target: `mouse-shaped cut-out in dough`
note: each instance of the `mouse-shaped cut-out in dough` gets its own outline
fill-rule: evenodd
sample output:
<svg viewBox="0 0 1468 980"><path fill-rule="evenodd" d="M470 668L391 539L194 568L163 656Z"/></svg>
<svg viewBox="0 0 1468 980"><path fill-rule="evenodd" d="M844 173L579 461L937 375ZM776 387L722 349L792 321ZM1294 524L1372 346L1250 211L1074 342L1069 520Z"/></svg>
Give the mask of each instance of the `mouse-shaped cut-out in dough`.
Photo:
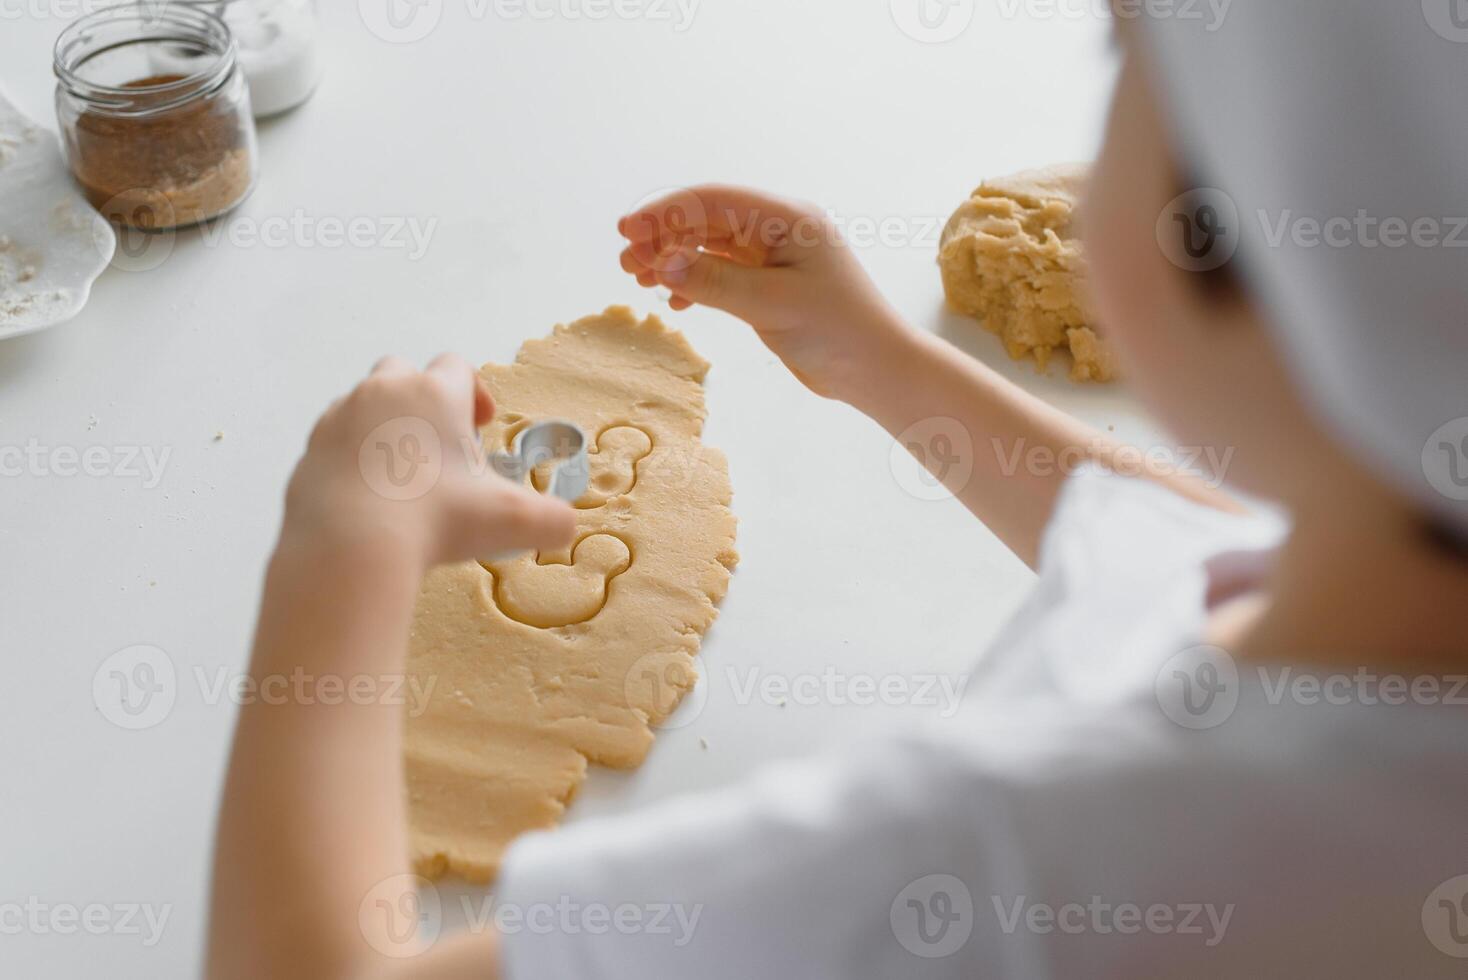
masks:
<svg viewBox="0 0 1468 980"><path fill-rule="evenodd" d="M611 581L630 567L632 556L626 543L610 534L595 534L584 539L576 545L567 561L556 561L553 555L548 562L525 555L505 561L485 563L485 567L496 576L495 593L496 603L505 615L525 625L545 629L574 625L589 621L605 606Z"/></svg>
<svg viewBox="0 0 1468 980"><path fill-rule="evenodd" d="M590 481L586 493L574 503L577 509L590 509L603 506L610 499L630 492L636 484L638 463L652 453L653 441L646 432L633 426L617 425L603 430L588 454ZM550 466L536 468L531 476L537 489L544 493L550 479Z"/></svg>

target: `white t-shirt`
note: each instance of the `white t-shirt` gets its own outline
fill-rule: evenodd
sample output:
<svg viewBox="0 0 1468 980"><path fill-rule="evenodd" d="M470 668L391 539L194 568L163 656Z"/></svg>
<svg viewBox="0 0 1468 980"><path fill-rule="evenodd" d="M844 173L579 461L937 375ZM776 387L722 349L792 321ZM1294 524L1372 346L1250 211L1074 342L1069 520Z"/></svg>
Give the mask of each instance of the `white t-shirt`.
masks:
<svg viewBox="0 0 1468 980"><path fill-rule="evenodd" d="M1145 482L1088 469L1069 480L1045 538L1036 592L989 651L964 712L933 730L876 739L835 754L773 766L741 785L621 816L525 837L510 850L499 884L502 905L559 909L502 939L509 980L636 978L843 980L914 978L1149 978L1462 977L1468 969L1468 832L1468 691L1370 674L1313 677L1300 670L1238 662L1200 644L1210 586L1278 545L1282 522L1214 513Z"/></svg>

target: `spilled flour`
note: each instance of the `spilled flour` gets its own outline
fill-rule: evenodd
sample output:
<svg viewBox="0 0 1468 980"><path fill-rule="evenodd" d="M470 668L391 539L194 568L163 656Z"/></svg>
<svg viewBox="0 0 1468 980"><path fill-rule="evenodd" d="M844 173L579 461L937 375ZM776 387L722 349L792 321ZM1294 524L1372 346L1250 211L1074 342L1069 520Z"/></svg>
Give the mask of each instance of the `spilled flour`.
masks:
<svg viewBox="0 0 1468 980"><path fill-rule="evenodd" d="M44 258L39 249L18 245L8 234L0 233L0 326L46 320L60 315L76 301L73 291L66 289L38 289L36 280L42 269Z"/></svg>

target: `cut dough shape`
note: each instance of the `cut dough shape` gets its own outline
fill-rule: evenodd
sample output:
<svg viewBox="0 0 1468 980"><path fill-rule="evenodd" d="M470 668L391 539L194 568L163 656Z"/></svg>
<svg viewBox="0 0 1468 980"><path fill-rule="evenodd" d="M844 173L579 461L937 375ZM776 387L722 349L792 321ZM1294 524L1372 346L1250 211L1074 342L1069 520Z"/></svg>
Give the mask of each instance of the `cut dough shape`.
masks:
<svg viewBox="0 0 1468 980"><path fill-rule="evenodd" d="M626 571L632 560L631 551L621 539L606 534L588 536L577 544L566 562L556 560L559 556L535 558L523 555L512 559L483 563L496 579L494 594L497 605L507 616L523 624L543 629L585 623L601 611L608 599L611 580Z"/></svg>
<svg viewBox="0 0 1468 980"><path fill-rule="evenodd" d="M587 492L574 503L579 510L603 506L611 498L630 492L635 485L637 463L652 452L652 439L647 433L633 426L616 425L608 428L602 432L588 454L590 477ZM536 487L544 492L549 480L550 470L549 466L537 468L531 475Z"/></svg>
<svg viewBox="0 0 1468 980"><path fill-rule="evenodd" d="M494 878L505 848L519 833L555 826L584 778L588 762L627 770L641 764L653 741L653 727L668 717L697 679L694 657L725 593L736 557L726 458L700 441L705 411L702 381L709 366L682 337L652 317L640 322L623 306L555 329L551 337L525 342L514 364L482 369L500 413L482 434L486 447L498 447L533 419L566 419L599 436L592 474L612 473L600 489L602 504L577 510L579 544L572 553L439 567L426 576L410 637L409 668L431 696L405 719L404 751L413 861L418 872L431 877L452 872L478 882ZM637 459L638 441L625 428L646 438L646 454ZM620 553L625 548L626 567L614 573Z"/></svg>
<svg viewBox="0 0 1468 980"><path fill-rule="evenodd" d="M952 216L943 234L939 260L946 294L953 308L980 319L988 329L1000 336L1011 358L1032 357L1043 372L1054 350L1070 350L1072 381L1110 381L1117 375L1114 354L1093 329L1093 316L1086 295L1086 264L1073 219L1089 173L1089 165L1071 164L1030 171L984 182Z"/></svg>

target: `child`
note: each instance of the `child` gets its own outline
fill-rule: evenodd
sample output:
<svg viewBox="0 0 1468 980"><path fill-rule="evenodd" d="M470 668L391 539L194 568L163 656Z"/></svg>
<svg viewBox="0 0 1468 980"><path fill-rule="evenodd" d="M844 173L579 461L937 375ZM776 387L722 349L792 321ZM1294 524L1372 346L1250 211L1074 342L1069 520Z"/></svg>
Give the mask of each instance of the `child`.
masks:
<svg viewBox="0 0 1468 980"><path fill-rule="evenodd" d="M1468 950L1468 857L1461 846L1468 795L1468 721L1452 692L1468 664L1468 518L1457 453L1468 448L1468 269L1461 255L1417 239L1418 220L1464 207L1468 51L1430 6L1358 0L1239 4L1216 32L1184 17L1137 19L1138 5L1117 6L1126 59L1086 217L1096 299L1132 387L1187 444L1233 450L1231 480L1289 510L1289 530L1172 473L1132 479L1108 470L1117 448L898 317L811 208L736 188L701 187L623 218L625 270L672 291L675 310L704 303L740 317L817 394L848 401L896 434L922 418L961 418L989 443L1081 447L1094 461L1070 477L1001 471L1002 454L976 453L972 478L953 492L1041 574L1033 596L989 653L985 686L964 723L777 767L743 786L523 839L509 852L496 892L507 909L678 908L683 928L571 914L438 941L415 957L395 960L362 908L409 899L397 707L249 706L243 709L219 826L209 961L210 977L815 978L1451 976ZM454 453L493 410L468 364L444 357L422 372L391 358L323 418L293 479L256 638L254 670L399 671L419 578L429 565L515 547L562 547L573 531L564 506L471 469ZM447 456L437 487L413 502L388 502L362 484L357 449L374 426L404 415L429 420ZM1378 221L1399 215L1415 237L1403 247L1372 247L1360 209ZM1318 248L1297 224L1305 216L1354 238ZM1232 262L1212 262L1203 242L1238 249Z"/></svg>

